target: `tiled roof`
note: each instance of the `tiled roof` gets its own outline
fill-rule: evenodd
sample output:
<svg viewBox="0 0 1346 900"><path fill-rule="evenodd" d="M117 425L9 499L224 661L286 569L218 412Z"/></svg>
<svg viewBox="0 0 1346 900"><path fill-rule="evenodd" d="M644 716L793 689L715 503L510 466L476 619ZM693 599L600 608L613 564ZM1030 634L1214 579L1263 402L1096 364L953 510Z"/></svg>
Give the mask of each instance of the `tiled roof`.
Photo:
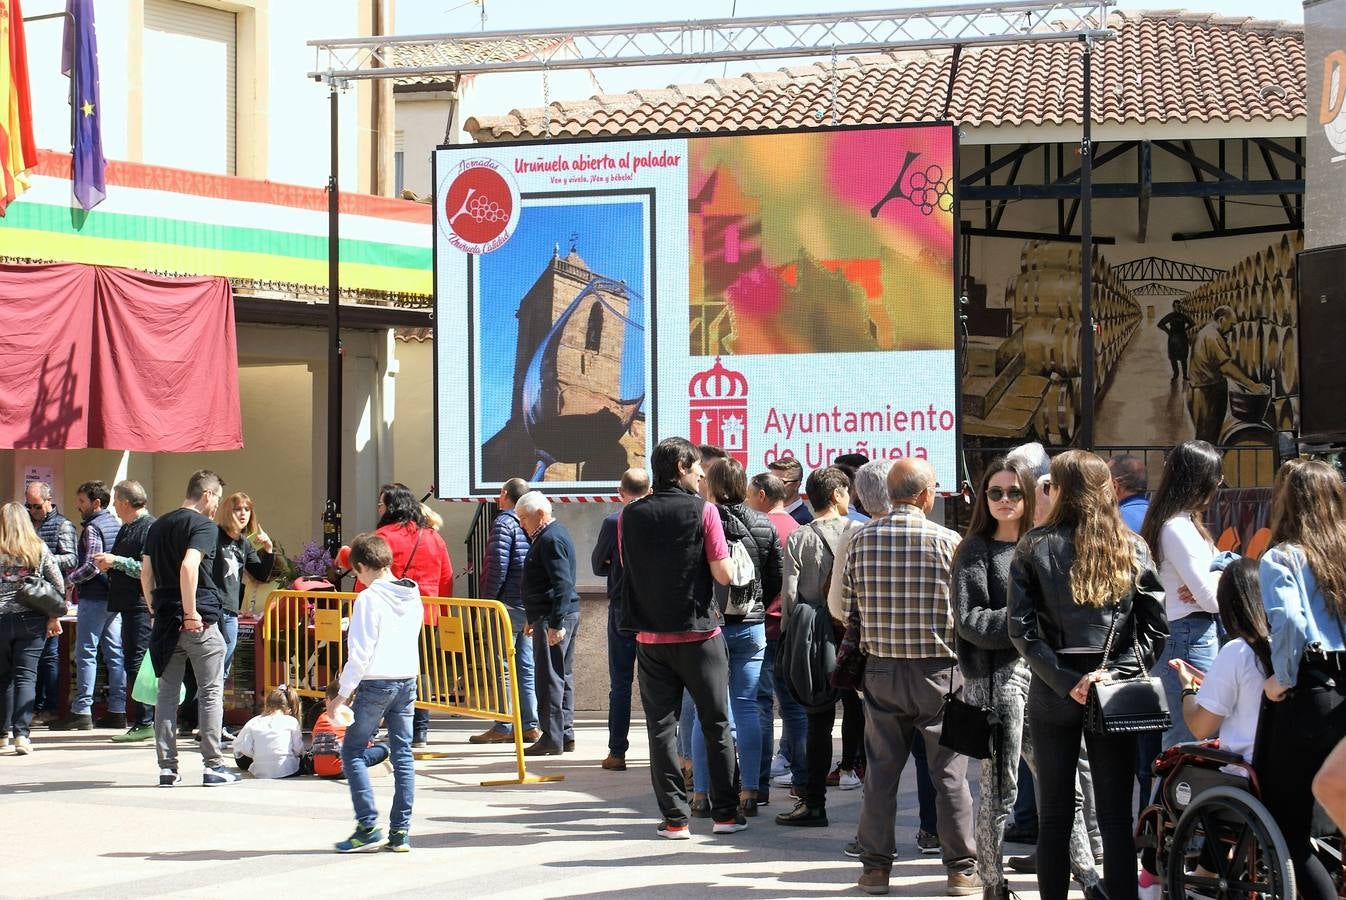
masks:
<svg viewBox="0 0 1346 900"><path fill-rule="evenodd" d="M545 52L557 46L556 39L508 40L469 42L451 42L402 45L395 48L389 65L397 67L448 66L469 62L505 62L524 58L540 52ZM394 84L430 84L452 81L452 75L407 76L394 79Z"/></svg>
<svg viewBox="0 0 1346 900"><path fill-rule="evenodd" d="M1100 123L1137 123L1298 120L1306 115L1303 25L1175 10L1114 13L1108 21L1118 38L1096 44L1093 71L1093 119ZM833 81L830 61L811 65L617 95L600 95L584 101L551 103L552 135L605 135L800 127L831 122ZM1081 124L1080 43L1042 42L964 50L960 59L947 117L968 126ZM952 57L949 53L882 53L837 62L836 107L839 125L943 119ZM542 137L547 117L542 107L468 119L464 127L480 142Z"/></svg>

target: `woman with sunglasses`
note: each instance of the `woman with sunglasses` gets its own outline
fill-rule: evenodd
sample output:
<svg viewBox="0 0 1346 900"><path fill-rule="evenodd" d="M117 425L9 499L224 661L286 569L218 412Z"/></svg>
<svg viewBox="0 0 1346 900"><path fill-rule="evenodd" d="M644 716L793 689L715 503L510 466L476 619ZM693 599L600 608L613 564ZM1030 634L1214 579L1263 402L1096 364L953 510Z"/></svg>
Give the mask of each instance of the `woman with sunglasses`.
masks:
<svg viewBox="0 0 1346 900"><path fill-rule="evenodd" d="M1162 748L1196 740L1181 715L1184 684L1170 661L1182 660L1202 673L1208 672L1219 650L1217 623L1219 612L1217 593L1221 573L1210 570L1217 552L1202 516L1222 482L1223 464L1221 454L1206 441L1190 440L1175 446L1166 457L1162 480L1151 501L1140 534L1150 548L1165 594L1165 606L1170 632L1164 655L1157 663L1153 674L1163 682L1173 725L1162 736Z"/></svg>
<svg viewBox="0 0 1346 900"><path fill-rule="evenodd" d="M1075 775L1083 735L1093 767L1095 801L1103 843L1105 891L1110 900L1136 900L1138 887L1131 801L1136 749L1135 735L1085 732L1085 710L1092 684L1110 677L1133 677L1151 669L1162 651L1167 633L1161 588L1147 547L1120 520L1108 465L1092 453L1071 449L1052 460L1053 510L1046 523L1021 539L1011 561L1008 624L1011 639L1033 672L1025 715L1033 737L1039 803L1038 884L1042 900L1066 900L1070 879L1066 864L1075 804Z"/></svg>
<svg viewBox="0 0 1346 900"><path fill-rule="evenodd" d="M1009 638L1007 608L1010 580L1010 565L1018 540L1035 525L1035 477L1029 469L1002 457L990 461L983 476L969 529L955 556L954 577L958 663L965 680L964 699L972 705L993 708L1002 723L1001 737L990 758L982 760L981 789L977 812L978 871L986 900L1001 900L1010 896L1002 859L1003 834L1016 799L1018 763L1021 752L1031 759L1031 747L1025 745L1024 714L1030 681L1029 669ZM1078 818L1078 835L1071 848L1072 867L1090 897L1097 891L1098 878L1093 868L1082 818Z"/></svg>

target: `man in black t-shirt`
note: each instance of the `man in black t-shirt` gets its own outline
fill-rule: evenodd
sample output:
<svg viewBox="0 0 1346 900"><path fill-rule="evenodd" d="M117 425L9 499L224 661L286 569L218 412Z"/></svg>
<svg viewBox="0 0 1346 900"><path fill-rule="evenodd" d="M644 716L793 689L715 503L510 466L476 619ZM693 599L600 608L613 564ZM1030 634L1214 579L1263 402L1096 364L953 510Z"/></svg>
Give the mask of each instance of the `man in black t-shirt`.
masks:
<svg viewBox="0 0 1346 900"><path fill-rule="evenodd" d="M189 661L199 687L201 748L204 766L203 785L214 786L238 782L238 773L223 766L221 751L225 642L218 623L222 614L220 592L212 576L218 543L214 516L222 495L223 482L213 471L201 470L191 476L183 505L157 519L149 531L143 551L141 577L145 595L152 598L153 628L149 653L155 672L160 678L155 717L155 737L160 771L159 786L169 788L180 782L177 754L177 707L184 674Z"/></svg>

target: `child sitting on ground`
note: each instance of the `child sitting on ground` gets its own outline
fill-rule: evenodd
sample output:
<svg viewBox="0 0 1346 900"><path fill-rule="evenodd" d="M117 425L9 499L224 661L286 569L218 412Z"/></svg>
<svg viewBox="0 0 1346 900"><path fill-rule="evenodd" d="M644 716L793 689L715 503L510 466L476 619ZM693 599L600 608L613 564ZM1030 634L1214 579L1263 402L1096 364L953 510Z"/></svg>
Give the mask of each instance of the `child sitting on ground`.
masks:
<svg viewBox="0 0 1346 900"><path fill-rule="evenodd" d="M267 695L262 714L249 720L236 736L232 748L239 767L258 778L285 778L299 773L304 752L303 734L299 719L300 713L299 697L288 685L282 685Z"/></svg>
<svg viewBox="0 0 1346 900"><path fill-rule="evenodd" d="M308 758L310 765L305 768L320 777L337 778L342 777L341 745L347 729L333 722L325 709L319 716L312 729L312 743ZM340 681L333 681L326 687L326 699L331 702L340 695Z"/></svg>

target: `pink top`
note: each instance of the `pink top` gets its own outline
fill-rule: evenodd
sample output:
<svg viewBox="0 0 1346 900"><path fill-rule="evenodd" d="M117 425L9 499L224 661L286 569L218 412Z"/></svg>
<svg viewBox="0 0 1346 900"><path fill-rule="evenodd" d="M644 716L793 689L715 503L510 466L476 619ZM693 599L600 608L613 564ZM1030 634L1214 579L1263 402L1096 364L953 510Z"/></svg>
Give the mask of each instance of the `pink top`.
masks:
<svg viewBox="0 0 1346 900"><path fill-rule="evenodd" d="M714 504L706 503L703 509L702 525L705 554L708 563L724 559L730 555L718 510ZM636 638L638 643L651 644L666 644L687 643L708 640L720 634L720 628L716 627L708 631L675 632L665 633L638 632ZM619 526L618 540L620 553L621 532Z"/></svg>

